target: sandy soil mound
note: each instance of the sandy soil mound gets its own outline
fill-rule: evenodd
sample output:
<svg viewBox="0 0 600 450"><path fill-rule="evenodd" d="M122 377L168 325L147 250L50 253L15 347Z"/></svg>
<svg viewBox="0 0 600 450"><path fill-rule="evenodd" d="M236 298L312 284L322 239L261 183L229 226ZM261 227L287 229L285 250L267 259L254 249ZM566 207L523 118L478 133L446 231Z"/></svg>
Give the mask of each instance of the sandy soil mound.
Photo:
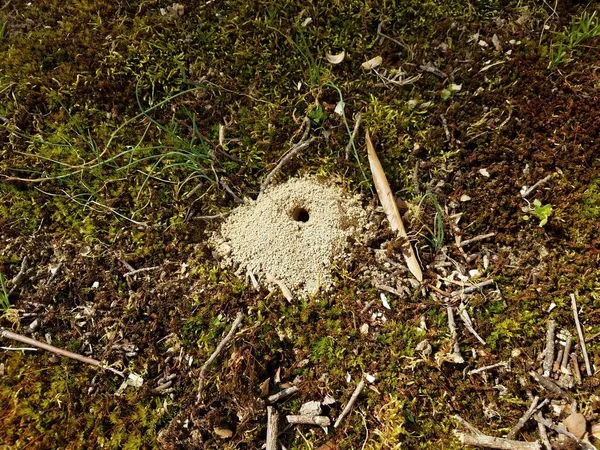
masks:
<svg viewBox="0 0 600 450"><path fill-rule="evenodd" d="M367 215L358 197L347 196L339 186L318 183L314 178L299 178L267 189L258 200L249 202L235 209L223 224L219 235L212 240L225 266L238 266L236 273L240 275L250 272L256 275L258 279L270 282L274 279L284 283L294 294L307 295L321 289L327 290L331 286L332 280L329 269L335 261L348 256L345 250L351 243L360 240L367 227Z"/></svg>

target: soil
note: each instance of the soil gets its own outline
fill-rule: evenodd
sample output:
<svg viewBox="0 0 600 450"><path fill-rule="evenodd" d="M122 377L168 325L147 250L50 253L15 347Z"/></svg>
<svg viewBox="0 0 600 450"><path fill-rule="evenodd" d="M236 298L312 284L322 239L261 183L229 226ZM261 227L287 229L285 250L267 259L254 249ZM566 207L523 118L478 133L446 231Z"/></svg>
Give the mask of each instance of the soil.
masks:
<svg viewBox="0 0 600 450"><path fill-rule="evenodd" d="M0 123L0 221L1 327L101 361L115 369L143 376L143 386L119 388L124 380L111 372L42 351L16 350L23 345L3 338L0 365L0 442L9 449L108 448L260 448L265 443L268 396L294 385L299 392L275 404L282 417L297 413L305 402L326 400L322 414L336 420L362 377L369 381L340 427L281 426L280 441L289 449L464 448L452 431L465 429L453 418L458 415L491 436L505 437L538 395L545 418L559 424L573 412L582 413L589 427L600 422L600 276L600 70L600 38L592 34L557 60L561 42L596 6L561 1L556 10L538 2L407 2L403 7L350 1L343 5L258 2L187 4L172 10L157 2L60 3L12 1L0 11ZM257 198L261 183L302 131L307 116L316 142L284 166L275 184L306 175L334 181L347 196L360 195L371 228L362 245L337 235L350 257L326 259L332 289L289 303L279 290L256 289L215 254L209 238L229 222L219 216L236 210L236 197ZM374 194L362 136L368 127L425 274L421 284L407 272L399 250L407 243L392 233ZM548 321L557 323L556 356L570 335L575 363L552 367L548 378L561 387L549 392L531 373L542 374ZM199 373L240 312L244 314L242 325L208 369L201 398L196 400ZM587 372L572 310L573 294L586 341L591 374ZM529 419L514 439L539 441L537 423ZM548 429L552 448L576 448L577 444ZM345 150L358 112L364 120L347 159ZM382 66L365 72L360 63L381 55ZM344 62L330 66L324 55L347 51ZM293 291L309 281L286 278ZM520 192L546 178L528 197ZM253 233L270 231L258 223Z"/></svg>

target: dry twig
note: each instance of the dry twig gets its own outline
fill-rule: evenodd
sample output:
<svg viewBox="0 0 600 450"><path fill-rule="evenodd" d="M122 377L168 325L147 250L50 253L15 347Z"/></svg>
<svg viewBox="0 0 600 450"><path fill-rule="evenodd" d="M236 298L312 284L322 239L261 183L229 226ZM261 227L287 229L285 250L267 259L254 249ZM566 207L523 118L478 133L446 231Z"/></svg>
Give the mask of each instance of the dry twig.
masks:
<svg viewBox="0 0 600 450"><path fill-rule="evenodd" d="M595 446L588 442L580 439L572 433L567 430L563 427L559 425L553 423L551 420L544 418L542 414L539 412L534 415L534 419L538 422L543 424L544 426L553 430L568 437L573 440L577 443L580 449L587 450L598 450Z"/></svg>
<svg viewBox="0 0 600 450"><path fill-rule="evenodd" d="M107 370L124 377L124 373L113 368L107 366L103 364L98 360L80 355L36 340L7 330L0 330L0 336L4 338L10 339L33 346L34 347L48 351L64 357L69 358Z"/></svg>
<svg viewBox="0 0 600 450"><path fill-rule="evenodd" d="M232 338L235 331L242 321L244 316L242 312L238 312L237 316L232 325L230 330L226 336L222 340L206 362L205 362L200 371L200 374L198 378L199 383L198 387L196 403L200 402L202 390L207 369L210 365L217 357L223 349Z"/></svg>
<svg viewBox="0 0 600 450"><path fill-rule="evenodd" d="M555 346L555 336L556 324L554 320L549 320L547 326L546 341L546 345L544 350L543 371L543 375L546 377L550 376L552 370L554 358Z"/></svg>
<svg viewBox="0 0 600 450"><path fill-rule="evenodd" d="M580 323L578 315L576 299L574 294L570 294L571 301L574 318L578 334L580 346L583 356L586 368L586 372L588 376L592 376L593 374L590 363L586 347L586 342L584 337L583 330Z"/></svg>
<svg viewBox="0 0 600 450"><path fill-rule="evenodd" d="M345 407L334 423L334 428L338 427L342 421L348 414L357 400L365 385L365 381L361 377L361 380L354 391L350 399Z"/></svg>
<svg viewBox="0 0 600 450"><path fill-rule="evenodd" d="M506 436L507 439L514 439L525 424L531 417L535 411L537 407L539 400L539 396L534 397L530 406L523 416L519 420Z"/></svg>
<svg viewBox="0 0 600 450"><path fill-rule="evenodd" d="M361 113L357 113L355 117L355 121L354 128L349 141L345 149L345 159L348 160L349 158L351 149L354 147L354 143L362 120L362 115Z"/></svg>
<svg viewBox="0 0 600 450"><path fill-rule="evenodd" d="M270 396L267 398L267 402L271 404L273 404L293 394L298 391L298 387L296 386L292 386L290 387Z"/></svg>
<svg viewBox="0 0 600 450"><path fill-rule="evenodd" d="M298 415L287 415L286 418L289 424L298 424L317 425L322 427L326 427L330 425L330 421L329 417L325 416L320 416Z"/></svg>
<svg viewBox="0 0 600 450"><path fill-rule="evenodd" d="M531 442L519 441L496 437L479 434L477 435L455 431L454 433L458 438L462 444L473 446L504 450L541 450L541 445L537 442Z"/></svg>
<svg viewBox="0 0 600 450"><path fill-rule="evenodd" d="M459 364L464 362L464 358L462 356L460 352L460 347L458 341L458 334L456 329L456 325L454 319L453 306L447 305L448 322L450 334L451 338L453 342L453 350L452 355L455 363Z"/></svg>
<svg viewBox="0 0 600 450"><path fill-rule="evenodd" d="M278 424L279 426L279 414L276 408L271 406L267 406L267 427L266 446L266 450L277 450Z"/></svg>
<svg viewBox="0 0 600 450"><path fill-rule="evenodd" d="M492 232L487 234L477 236L460 242L460 247L464 247L476 242L495 236L496 233Z"/></svg>

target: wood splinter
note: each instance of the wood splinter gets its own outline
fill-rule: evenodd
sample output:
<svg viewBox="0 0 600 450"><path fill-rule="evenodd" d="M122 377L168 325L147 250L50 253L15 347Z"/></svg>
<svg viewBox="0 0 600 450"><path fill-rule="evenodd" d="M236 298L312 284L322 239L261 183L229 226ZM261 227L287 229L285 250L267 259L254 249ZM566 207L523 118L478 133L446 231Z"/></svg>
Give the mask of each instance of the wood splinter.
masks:
<svg viewBox="0 0 600 450"><path fill-rule="evenodd" d="M277 402L284 398L285 398L293 394L299 390L297 386L292 386L290 387L285 389L277 393L272 395L267 398L267 402L272 404Z"/></svg>

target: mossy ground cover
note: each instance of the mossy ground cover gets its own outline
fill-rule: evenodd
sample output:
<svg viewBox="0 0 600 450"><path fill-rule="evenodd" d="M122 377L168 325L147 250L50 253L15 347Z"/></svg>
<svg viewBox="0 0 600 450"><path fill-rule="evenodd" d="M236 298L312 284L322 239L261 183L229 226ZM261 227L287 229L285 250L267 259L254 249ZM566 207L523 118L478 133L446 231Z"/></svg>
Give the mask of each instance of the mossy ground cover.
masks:
<svg viewBox="0 0 600 450"><path fill-rule="evenodd" d="M280 436L287 448L461 448L452 433L456 413L493 435L504 435L529 406L528 391L547 395L527 377L543 347L547 319L575 332L568 295L576 291L586 335L599 333L600 211L598 37L591 36L554 58L571 25L594 11L562 1L557 12L537 2L408 1L404 2L183 2L183 10L158 1L42 2L6 1L0 11L0 274L11 281L27 257L27 278L9 298L12 307L3 314L1 326L143 375L144 386L115 395L122 381L117 375L43 353L2 352L0 443L11 448L260 448L265 439L266 417L261 385L271 393L296 380L301 392L280 406L282 413L294 413L304 401L335 397L327 413L336 418L363 371L376 377L351 414L338 429L290 428ZM303 118L309 116L315 143L287 165L278 179L306 173L340 180L348 190L374 198L361 133L347 160L344 151L358 111L373 137L393 190L409 204L411 238L419 253L426 278L424 288L408 284L405 299L389 294L390 311L379 303L379 290L359 275L376 262L367 248L359 262L336 268L337 289L308 300L289 303L278 293L258 292L219 265L205 241L219 223L196 218L231 210L237 197L256 197L262 180L302 131ZM459 326L463 365L446 361L452 347L444 302L436 297L437 263L444 254L457 261L462 270L477 269L497 282L500 294L476 293L468 298L468 310L485 345ZM209 372L201 404L195 405L197 374L239 311L246 316L237 336ZM523 218L521 188L553 174L530 198L553 206L547 225ZM598 377L587 377L572 391L587 417L599 415ZM454 241L492 232L495 237L469 246L466 260ZM494 369L485 377L465 374L471 369L510 360L509 370ZM383 221L370 249L394 239ZM339 66L328 63L324 55L344 50L347 56ZM363 70L360 64L379 55L383 60L377 70ZM534 441L537 427L529 422L518 438ZM594 365L600 363L597 338L587 344ZM427 339L434 351L426 357L414 348ZM153 269L129 277L123 274L140 267ZM450 216L462 213L458 233ZM216 431L229 430L232 436L221 438ZM345 114L334 111L342 100Z"/></svg>

